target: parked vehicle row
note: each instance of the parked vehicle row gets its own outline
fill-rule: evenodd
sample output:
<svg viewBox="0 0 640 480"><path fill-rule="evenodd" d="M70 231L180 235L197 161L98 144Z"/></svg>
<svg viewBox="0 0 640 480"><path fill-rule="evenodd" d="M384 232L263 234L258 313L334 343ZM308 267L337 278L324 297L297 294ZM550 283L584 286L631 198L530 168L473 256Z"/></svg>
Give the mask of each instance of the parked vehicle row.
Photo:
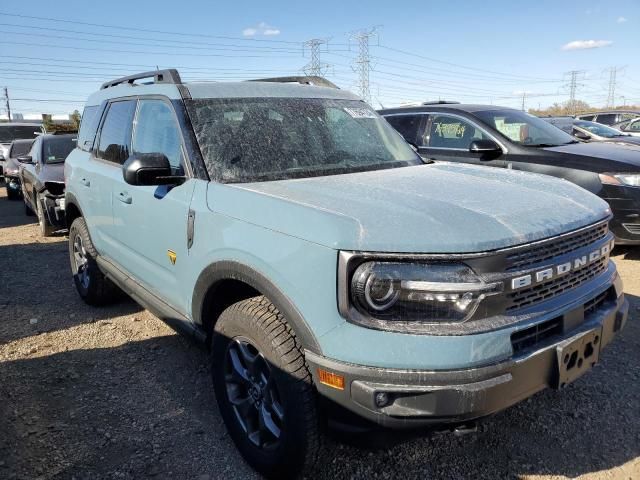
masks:
<svg viewBox="0 0 640 480"><path fill-rule="evenodd" d="M541 117L546 121L552 124L580 140L615 143L623 145L640 146L640 137L635 137L628 133L625 133L617 129L595 122L577 119L570 117Z"/></svg>
<svg viewBox="0 0 640 480"><path fill-rule="evenodd" d="M566 179L601 197L609 203L613 216L610 226L618 244L640 244L640 149L613 147L605 144L583 143L541 119L514 109L498 108L492 105L467 105L442 103L383 110L379 112L403 135L407 141L415 145L421 155L428 159L465 163L539 173Z"/></svg>
<svg viewBox="0 0 640 480"><path fill-rule="evenodd" d="M9 148L12 141L20 139L35 139L37 135L44 133L44 130L41 124L14 122L9 123L0 123L0 175L2 175L5 167L6 162L9 157Z"/></svg>
<svg viewBox="0 0 640 480"><path fill-rule="evenodd" d="M335 428L419 428L471 431L477 420L523 400L545 388L562 388L596 365L603 348L624 328L629 308L616 267L609 259L615 237L635 239L623 224L636 225L638 164L623 148L611 159L610 146L581 143L547 122L514 110L480 106L439 104L382 111L387 121L356 96L312 77L229 83L184 83L175 69L144 73L107 82L86 101L77 146L65 160L65 206L71 268L78 295L90 305L108 304L123 291L168 323L210 345L214 389L222 419L242 455L256 470L273 479L313 473L313 468L322 458L323 429L330 423Z"/></svg>
<svg viewBox="0 0 640 480"><path fill-rule="evenodd" d="M614 126L636 119L640 119L640 111L634 110L611 110L599 112L582 114L576 115L576 119L597 122L605 125Z"/></svg>

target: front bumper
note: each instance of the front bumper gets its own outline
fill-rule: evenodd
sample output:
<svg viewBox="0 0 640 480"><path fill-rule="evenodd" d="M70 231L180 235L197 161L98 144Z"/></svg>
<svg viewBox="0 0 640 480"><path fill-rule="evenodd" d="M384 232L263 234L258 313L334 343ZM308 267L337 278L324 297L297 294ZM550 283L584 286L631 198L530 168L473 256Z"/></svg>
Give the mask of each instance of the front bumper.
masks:
<svg viewBox="0 0 640 480"><path fill-rule="evenodd" d="M600 352L624 326L627 320L629 307L619 284L611 287L607 299L594 311L582 310L583 322L576 326L576 311L569 312L562 317L563 332L506 361L487 366L469 369L439 371L401 370L370 367L340 362L306 351L306 357L319 393L331 405L336 405L378 425L394 428L415 428L420 427L443 428L466 423L504 409L546 388L557 387L580 376L598 360ZM566 352L588 340L591 348L597 348L587 365L580 361L580 369L568 374L560 365ZM344 377L344 389L335 388L320 382L319 368ZM385 394L386 402L380 403L380 393Z"/></svg>
<svg viewBox="0 0 640 480"><path fill-rule="evenodd" d="M60 195L45 194L42 198L44 205L43 205L50 225L60 228L66 227L65 210L65 198L64 194Z"/></svg>

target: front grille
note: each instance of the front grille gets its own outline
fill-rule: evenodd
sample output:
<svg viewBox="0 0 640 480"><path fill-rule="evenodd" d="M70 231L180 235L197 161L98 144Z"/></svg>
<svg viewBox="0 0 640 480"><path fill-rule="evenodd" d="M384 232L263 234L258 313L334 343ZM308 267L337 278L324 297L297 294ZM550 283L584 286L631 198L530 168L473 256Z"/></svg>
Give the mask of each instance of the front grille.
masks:
<svg viewBox="0 0 640 480"><path fill-rule="evenodd" d="M640 235L640 224L623 224L624 228L630 233L636 235Z"/></svg>
<svg viewBox="0 0 640 480"><path fill-rule="evenodd" d="M558 317L514 333L511 336L511 341L514 354L516 354L529 349L549 338L562 334L563 328L562 317Z"/></svg>
<svg viewBox="0 0 640 480"><path fill-rule="evenodd" d="M523 251L519 251L507 256L507 272L523 270L531 266L551 259L579 249L596 241L604 237L608 232L608 222L599 224L572 234L567 235L560 238L547 241L536 245Z"/></svg>
<svg viewBox="0 0 640 480"><path fill-rule="evenodd" d="M507 309L508 312L526 307L542 301L550 299L567 291L575 288L590 280L606 270L608 263L608 256L562 276L537 285L508 294L508 297L511 303Z"/></svg>

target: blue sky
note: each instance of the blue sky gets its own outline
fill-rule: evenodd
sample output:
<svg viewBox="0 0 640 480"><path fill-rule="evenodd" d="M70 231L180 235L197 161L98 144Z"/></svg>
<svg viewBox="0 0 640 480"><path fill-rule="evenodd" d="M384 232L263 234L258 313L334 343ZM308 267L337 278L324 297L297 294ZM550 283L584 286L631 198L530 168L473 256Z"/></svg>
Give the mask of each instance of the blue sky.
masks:
<svg viewBox="0 0 640 480"><path fill-rule="evenodd" d="M378 27L370 45L371 63L370 81L373 106L391 106L405 102L440 98L521 107L523 91L527 108L568 100L568 71L579 69L577 98L602 107L606 101L610 67L619 67L615 103L640 103L640 68L638 50L640 39L640 1L624 0L613 2L570 1L495 2L449 1L290 2L185 0L178 2L139 0L113 0L103 3L82 0L17 2L5 0L0 7L0 86L8 86L14 113L65 113L82 106L82 100L107 79L154 68L179 67L184 79L236 80L266 76L299 74L309 61L309 52L301 43L312 38L329 38L321 53L321 61L327 64L326 76L345 89L358 90L357 76L352 67L357 55L357 44L349 38L352 31Z"/></svg>

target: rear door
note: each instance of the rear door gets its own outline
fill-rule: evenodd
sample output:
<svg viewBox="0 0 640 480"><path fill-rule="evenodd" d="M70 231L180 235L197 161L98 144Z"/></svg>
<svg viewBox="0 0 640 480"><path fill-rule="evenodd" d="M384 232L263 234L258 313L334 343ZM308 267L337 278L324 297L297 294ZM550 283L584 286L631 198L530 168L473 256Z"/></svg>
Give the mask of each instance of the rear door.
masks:
<svg viewBox="0 0 640 480"><path fill-rule="evenodd" d="M506 163L502 155L496 158L486 159L482 154L469 151L471 142L478 140L491 140L496 141L494 137L487 133L485 129L469 119L458 115L447 113L430 113L426 122L423 132L418 139L418 152L425 158L444 161L468 163L485 166L506 167Z"/></svg>
<svg viewBox="0 0 640 480"><path fill-rule="evenodd" d="M31 156L31 163L19 164L23 195L26 203L34 210L36 198L34 193L37 173L42 167L42 157L41 153L42 149L42 138L38 137L34 142L30 150L27 155Z"/></svg>
<svg viewBox="0 0 640 480"><path fill-rule="evenodd" d="M121 174L112 190L114 233L120 255L117 260L141 284L180 312L186 312L186 300L178 283L188 265L188 245L187 232L189 208L196 180L188 179L180 186L133 186L125 183ZM160 98L139 99L132 141L132 155L147 153L162 153L168 158L174 175L189 175L183 139L172 104Z"/></svg>

